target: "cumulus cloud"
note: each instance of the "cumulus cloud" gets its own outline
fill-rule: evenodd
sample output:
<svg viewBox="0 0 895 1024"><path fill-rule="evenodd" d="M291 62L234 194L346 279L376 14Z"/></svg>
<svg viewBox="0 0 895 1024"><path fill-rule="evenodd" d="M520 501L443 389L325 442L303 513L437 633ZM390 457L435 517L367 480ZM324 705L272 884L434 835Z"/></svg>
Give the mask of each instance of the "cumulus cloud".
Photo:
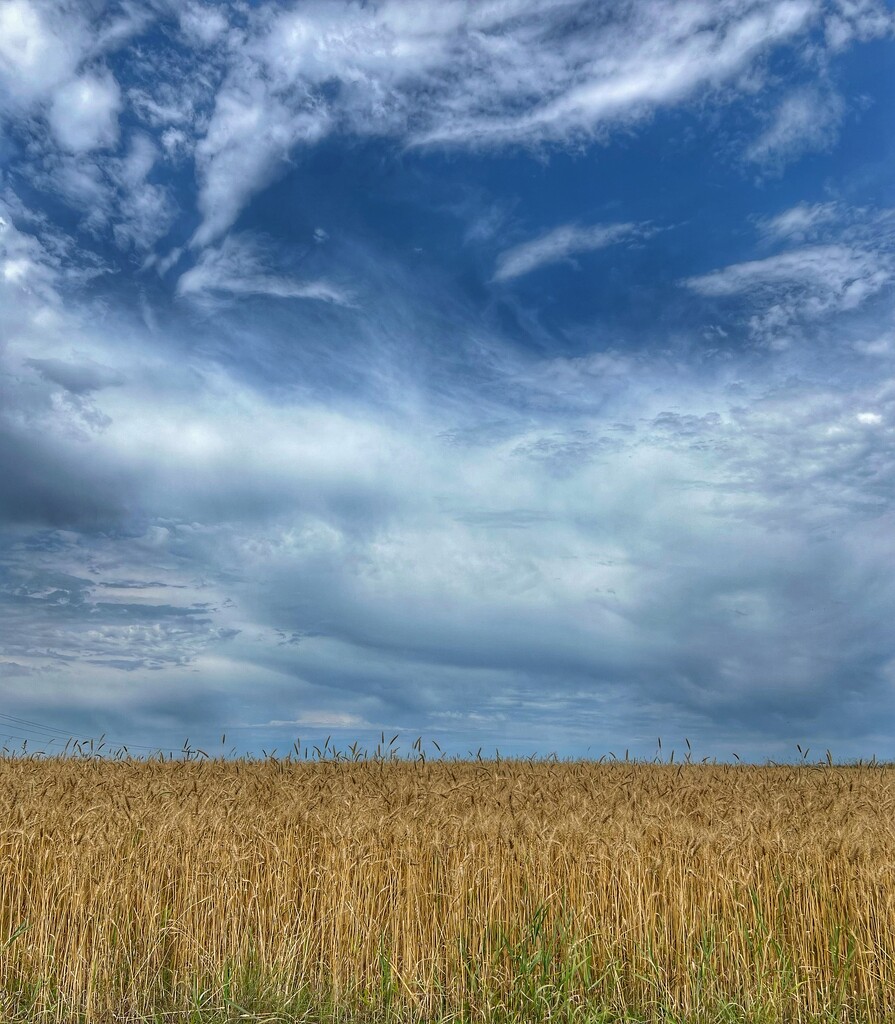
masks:
<svg viewBox="0 0 895 1024"><path fill-rule="evenodd" d="M493 281L505 281L527 274L543 266L567 260L575 254L597 250L643 234L644 227L628 223L589 226L567 225L554 229L539 237L511 248L498 255Z"/></svg>
<svg viewBox="0 0 895 1024"><path fill-rule="evenodd" d="M862 355L880 359L890 357L895 351L895 334L890 333L869 339L864 338L853 341L852 348Z"/></svg>

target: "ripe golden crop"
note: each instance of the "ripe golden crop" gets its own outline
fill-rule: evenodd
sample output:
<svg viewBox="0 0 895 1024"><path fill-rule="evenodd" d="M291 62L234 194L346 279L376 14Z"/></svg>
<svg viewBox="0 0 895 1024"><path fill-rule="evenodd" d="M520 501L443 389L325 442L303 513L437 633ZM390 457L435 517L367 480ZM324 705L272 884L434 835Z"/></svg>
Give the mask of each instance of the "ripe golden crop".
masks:
<svg viewBox="0 0 895 1024"><path fill-rule="evenodd" d="M150 761L0 758L0 1001L4 1017L99 1021L209 1013L209 1019L237 1019L233 1007L302 1005L419 1019L616 1020L895 1020L895 769L876 765L741 766L529 761Z"/></svg>

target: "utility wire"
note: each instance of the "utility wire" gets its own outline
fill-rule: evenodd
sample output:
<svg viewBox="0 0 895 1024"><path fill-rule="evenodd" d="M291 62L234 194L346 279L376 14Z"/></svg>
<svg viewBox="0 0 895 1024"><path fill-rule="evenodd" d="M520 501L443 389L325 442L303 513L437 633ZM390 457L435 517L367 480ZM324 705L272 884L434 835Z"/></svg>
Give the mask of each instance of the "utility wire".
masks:
<svg viewBox="0 0 895 1024"><path fill-rule="evenodd" d="M0 712L0 725L7 723L19 729L37 733L36 736L23 736L15 734L8 734L7 738L25 741L38 740L43 743L65 745L63 741L58 738L63 731L37 722ZM112 749L139 750L167 753L174 753L178 748L114 742L102 737L104 744ZM68 743L73 742L69 738Z"/></svg>

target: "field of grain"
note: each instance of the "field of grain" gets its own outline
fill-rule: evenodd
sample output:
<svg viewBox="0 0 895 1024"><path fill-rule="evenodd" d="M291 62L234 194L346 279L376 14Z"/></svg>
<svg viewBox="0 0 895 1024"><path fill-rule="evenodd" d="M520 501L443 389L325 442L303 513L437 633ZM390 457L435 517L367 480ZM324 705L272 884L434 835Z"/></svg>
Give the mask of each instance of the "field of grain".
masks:
<svg viewBox="0 0 895 1024"><path fill-rule="evenodd" d="M315 758L258 761L16 757L0 758L0 1014L3 1020L112 1020L577 1021L895 1021L895 768L876 765L748 766L606 762Z"/></svg>

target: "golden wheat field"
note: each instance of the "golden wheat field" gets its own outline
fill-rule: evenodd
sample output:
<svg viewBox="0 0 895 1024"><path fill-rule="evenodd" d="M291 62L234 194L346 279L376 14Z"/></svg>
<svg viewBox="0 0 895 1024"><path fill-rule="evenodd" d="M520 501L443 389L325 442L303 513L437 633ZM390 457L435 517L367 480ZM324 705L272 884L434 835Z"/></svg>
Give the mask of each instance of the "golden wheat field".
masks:
<svg viewBox="0 0 895 1024"><path fill-rule="evenodd" d="M3 1020L256 1020L895 1021L895 769L874 764L774 766L501 760L347 759L236 761L17 757L0 758L0 1008Z"/></svg>

